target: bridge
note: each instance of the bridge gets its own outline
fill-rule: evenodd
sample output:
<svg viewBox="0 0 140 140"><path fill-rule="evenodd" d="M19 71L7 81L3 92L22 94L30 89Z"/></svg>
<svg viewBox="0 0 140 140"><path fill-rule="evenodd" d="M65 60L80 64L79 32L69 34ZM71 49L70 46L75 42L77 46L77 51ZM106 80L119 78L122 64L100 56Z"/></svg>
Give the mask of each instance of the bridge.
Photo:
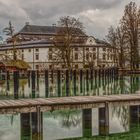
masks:
<svg viewBox="0 0 140 140"><path fill-rule="evenodd" d="M0 114L12 113L24 113L33 112L37 112L38 110L42 112L58 110L71 109L83 109L99 107L104 107L110 105L108 104L117 105L140 105L140 94L128 94L126 95L112 95L94 96L83 96L65 97L47 98L42 98L28 99L4 100L0 100Z"/></svg>

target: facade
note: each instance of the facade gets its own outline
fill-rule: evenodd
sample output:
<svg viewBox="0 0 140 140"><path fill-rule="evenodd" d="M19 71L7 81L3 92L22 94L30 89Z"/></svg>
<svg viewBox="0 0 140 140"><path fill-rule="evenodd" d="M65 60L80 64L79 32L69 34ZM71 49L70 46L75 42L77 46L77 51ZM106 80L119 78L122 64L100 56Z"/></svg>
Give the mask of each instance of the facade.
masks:
<svg viewBox="0 0 140 140"><path fill-rule="evenodd" d="M25 61L30 65L31 69L38 70L42 71L46 69L65 68L64 63L62 62L57 63L59 62L54 61L53 54L56 48L55 48L53 42L52 44L51 38L56 35L55 31L59 28L58 27L50 26L37 26L26 24L20 32L15 35L20 41L16 43L16 47L15 45L17 55L19 59L21 59ZM118 62L117 55L116 55L118 50L115 48L110 46L110 45L103 41L98 40L91 36L89 36L89 37L82 32L79 31L81 36L85 38L80 43L78 42L74 43L71 45L72 51L72 67L78 69L76 68L91 67L110 67L117 66ZM11 57L12 57L13 46L12 45L10 41L10 39L8 39L6 44L2 44L0 48L0 52L1 54L5 54Z"/></svg>

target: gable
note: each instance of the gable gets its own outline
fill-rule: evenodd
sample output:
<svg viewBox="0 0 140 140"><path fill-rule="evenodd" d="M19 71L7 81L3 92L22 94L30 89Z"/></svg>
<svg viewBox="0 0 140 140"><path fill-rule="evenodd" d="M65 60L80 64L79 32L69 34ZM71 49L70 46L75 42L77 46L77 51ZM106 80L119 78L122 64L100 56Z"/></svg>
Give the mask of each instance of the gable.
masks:
<svg viewBox="0 0 140 140"><path fill-rule="evenodd" d="M89 37L86 42L86 45L96 45L97 44L95 38L93 37Z"/></svg>

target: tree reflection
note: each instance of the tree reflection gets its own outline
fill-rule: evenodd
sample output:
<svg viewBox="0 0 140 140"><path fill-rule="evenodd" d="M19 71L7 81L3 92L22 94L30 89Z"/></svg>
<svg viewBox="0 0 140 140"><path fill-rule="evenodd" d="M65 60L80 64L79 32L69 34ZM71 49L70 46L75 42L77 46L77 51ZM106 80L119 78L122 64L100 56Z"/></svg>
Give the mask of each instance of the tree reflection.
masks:
<svg viewBox="0 0 140 140"><path fill-rule="evenodd" d="M112 118L115 117L117 117L120 121L120 123L126 131L128 129L129 121L129 110L128 106L122 106L124 105L120 106L114 106L116 105L110 107L112 107Z"/></svg>
<svg viewBox="0 0 140 140"><path fill-rule="evenodd" d="M55 119L60 118L60 122L62 126L62 127L69 128L78 126L80 124L82 117L81 119L82 115L81 117L81 111L79 110L65 110L61 111L58 111L52 112L52 114Z"/></svg>

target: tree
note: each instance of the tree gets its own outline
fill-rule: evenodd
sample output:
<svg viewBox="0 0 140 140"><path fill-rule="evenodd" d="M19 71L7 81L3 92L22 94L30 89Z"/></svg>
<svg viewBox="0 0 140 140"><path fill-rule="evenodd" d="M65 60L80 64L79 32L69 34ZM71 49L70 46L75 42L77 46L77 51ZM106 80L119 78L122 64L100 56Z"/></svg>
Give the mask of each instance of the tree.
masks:
<svg viewBox="0 0 140 140"><path fill-rule="evenodd" d="M117 34L116 29L112 26L110 26L108 30L108 34L106 36L107 41L111 46L111 47L115 48L114 51L114 58L113 56L114 60L114 63L116 63L118 56L117 52L116 51L117 46L118 48L117 39Z"/></svg>
<svg viewBox="0 0 140 140"><path fill-rule="evenodd" d="M135 2L131 2L127 5L126 6L124 11L124 15L121 20L121 23L120 23L123 29L124 32L125 30L125 39L129 45L130 47L130 56L131 60L130 61L131 69L135 69L139 68L139 59L138 42L138 27L140 23L140 8L138 9Z"/></svg>
<svg viewBox="0 0 140 140"><path fill-rule="evenodd" d="M127 54L127 46L125 46L125 33L122 28L123 27L119 26L116 28L116 39L117 47L119 50L119 66L120 68L124 68L125 67L125 63Z"/></svg>
<svg viewBox="0 0 140 140"><path fill-rule="evenodd" d="M73 17L65 16L67 17L61 17L58 22L58 26L56 28L56 36L53 37L52 40L55 49L53 49L52 53L53 61L55 61L59 64L60 62L64 64L65 66L65 68L72 69L73 61L73 48L75 43L82 43L83 39L84 36L85 38L85 35L83 31L83 24L77 19Z"/></svg>
<svg viewBox="0 0 140 140"><path fill-rule="evenodd" d="M106 35L107 41L108 42L109 42L112 47L116 47L117 45L117 40L116 29L112 26L110 26L108 30L108 34Z"/></svg>
<svg viewBox="0 0 140 140"><path fill-rule="evenodd" d="M17 53L16 46L15 48L17 38L14 36L14 28L10 20L9 23L8 27L4 28L3 31L10 39L11 40L13 47L13 51L12 49L13 53L13 60L16 60L17 58Z"/></svg>

